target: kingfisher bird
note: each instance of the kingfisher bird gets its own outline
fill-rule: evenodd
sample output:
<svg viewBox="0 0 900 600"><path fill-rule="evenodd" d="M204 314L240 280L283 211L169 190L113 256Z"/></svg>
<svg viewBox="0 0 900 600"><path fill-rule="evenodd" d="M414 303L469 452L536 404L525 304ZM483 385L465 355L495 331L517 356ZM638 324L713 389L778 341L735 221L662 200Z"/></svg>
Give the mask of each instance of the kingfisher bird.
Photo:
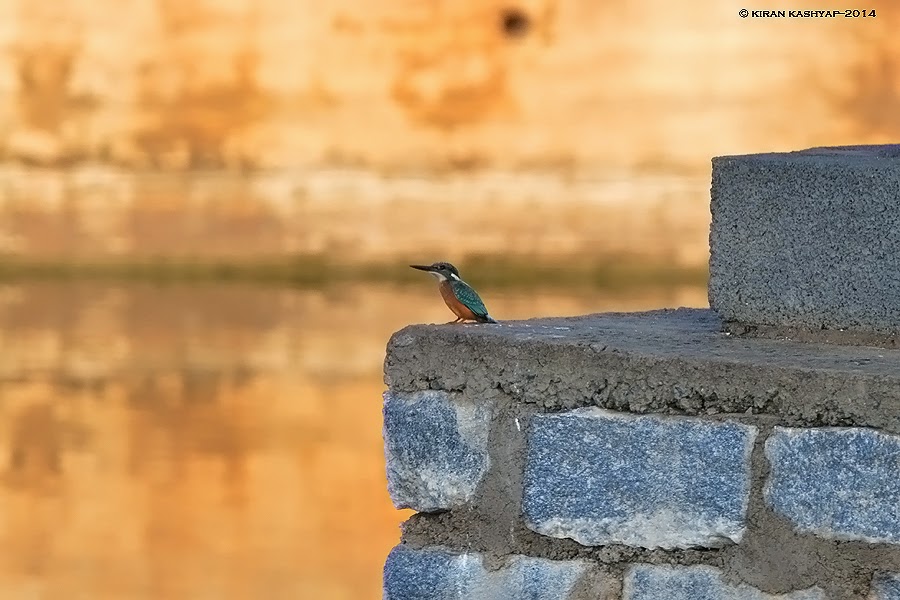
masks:
<svg viewBox="0 0 900 600"><path fill-rule="evenodd" d="M475 290L461 279L457 268L448 262L437 262L431 265L409 265L413 268L431 273L439 280L439 289L442 297L449 308L458 318L450 323L457 323L465 321L474 321L480 323L498 323L489 314L483 302Z"/></svg>

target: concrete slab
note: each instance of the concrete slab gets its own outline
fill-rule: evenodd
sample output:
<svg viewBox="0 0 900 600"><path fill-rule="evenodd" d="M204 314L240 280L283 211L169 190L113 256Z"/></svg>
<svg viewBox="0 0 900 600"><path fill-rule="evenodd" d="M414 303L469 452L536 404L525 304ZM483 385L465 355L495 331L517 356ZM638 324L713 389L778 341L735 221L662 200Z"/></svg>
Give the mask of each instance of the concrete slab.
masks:
<svg viewBox="0 0 900 600"><path fill-rule="evenodd" d="M897 333L900 327L900 145L813 148L798 152L716 157L712 163L709 305L727 320L767 325L871 331Z"/></svg>
<svg viewBox="0 0 900 600"><path fill-rule="evenodd" d="M721 333L721 320L710 310L680 309L637 313L588 315L583 317L510 322L493 325L413 325L394 334L389 342L385 368L385 381L394 392L439 389L483 395L500 389L516 401L551 410L593 406L628 412L703 415L722 413L765 414L775 416L777 424L793 426L848 425L876 427L900 434L900 351L867 347L849 347L782 340L740 338Z"/></svg>

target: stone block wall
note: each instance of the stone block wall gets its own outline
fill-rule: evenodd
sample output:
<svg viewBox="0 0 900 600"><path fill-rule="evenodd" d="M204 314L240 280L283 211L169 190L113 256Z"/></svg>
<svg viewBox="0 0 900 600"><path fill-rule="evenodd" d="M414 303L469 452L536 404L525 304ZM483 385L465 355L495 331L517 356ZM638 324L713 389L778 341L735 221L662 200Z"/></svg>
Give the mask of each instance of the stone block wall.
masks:
<svg viewBox="0 0 900 600"><path fill-rule="evenodd" d="M389 342L385 368L384 432L390 493L396 505L420 511L404 523L402 541L386 559L384 597L390 600L441 598L629 599L830 599L900 600L900 355L892 346L890 311L864 311L872 320L842 344L786 316L783 322L804 334L792 340L789 329L759 327L750 320L732 328L713 310L679 309L463 326L411 326L396 333ZM713 220L714 269L711 293L741 316L740 291L729 296L720 290L747 283L726 273L746 250ZM807 314L829 314L836 326L849 326L848 313L832 309L822 288L832 284L827 276L817 281L804 280ZM729 204L749 201L732 188L717 199L736 220L764 219L781 228L778 193L768 210L742 213ZM846 199L855 215L869 215L874 201L889 206L876 176ZM763 250L753 249L774 278L783 271L804 272L803 255L788 254L766 264ZM845 263L885 270L889 253L861 253ZM847 249L854 245L836 231L828 238L807 237L807 243ZM763 315L777 315L783 294L759 295ZM745 194L755 194L754 177L771 177L767 174L746 175Z"/></svg>

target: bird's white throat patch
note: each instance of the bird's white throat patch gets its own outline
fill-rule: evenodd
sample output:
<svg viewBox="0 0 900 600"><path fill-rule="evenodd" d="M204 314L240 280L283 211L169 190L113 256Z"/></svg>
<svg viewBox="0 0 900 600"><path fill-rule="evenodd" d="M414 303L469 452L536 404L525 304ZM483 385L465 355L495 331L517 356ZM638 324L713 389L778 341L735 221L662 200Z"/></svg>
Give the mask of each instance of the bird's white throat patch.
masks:
<svg viewBox="0 0 900 600"><path fill-rule="evenodd" d="M447 278L442 274L438 272L432 271L429 272L438 279L438 281L442 282L447 280Z"/></svg>

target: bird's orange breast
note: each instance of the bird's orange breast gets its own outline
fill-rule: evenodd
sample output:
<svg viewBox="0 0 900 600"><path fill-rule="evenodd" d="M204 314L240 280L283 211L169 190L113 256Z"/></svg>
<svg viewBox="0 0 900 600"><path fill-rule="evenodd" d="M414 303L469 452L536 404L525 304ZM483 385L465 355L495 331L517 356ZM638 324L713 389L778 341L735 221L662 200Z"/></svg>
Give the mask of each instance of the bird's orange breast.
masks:
<svg viewBox="0 0 900 600"><path fill-rule="evenodd" d="M452 290L450 283L447 281L442 281L439 286L440 292L445 302L452 312L459 317L466 320L476 320L476 316L471 310L458 300Z"/></svg>

